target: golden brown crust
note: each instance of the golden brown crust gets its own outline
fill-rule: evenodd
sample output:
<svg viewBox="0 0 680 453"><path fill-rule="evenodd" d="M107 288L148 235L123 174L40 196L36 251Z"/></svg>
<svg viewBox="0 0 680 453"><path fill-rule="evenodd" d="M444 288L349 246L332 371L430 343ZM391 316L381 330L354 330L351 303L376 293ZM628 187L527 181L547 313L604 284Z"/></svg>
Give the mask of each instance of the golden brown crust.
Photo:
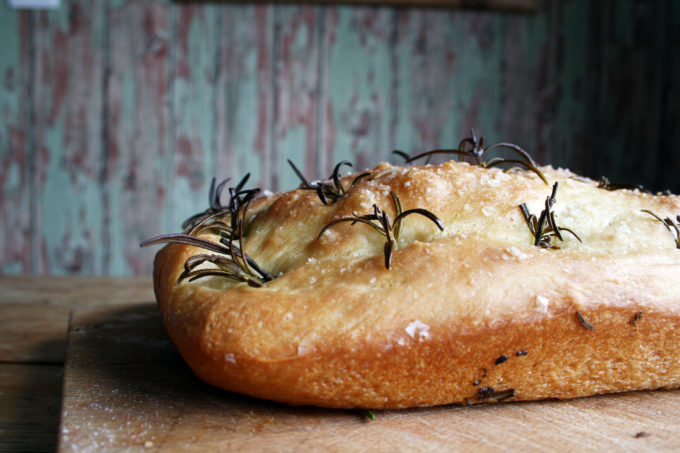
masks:
<svg viewBox="0 0 680 453"><path fill-rule="evenodd" d="M279 277L258 289L217 277L176 284L186 259L201 250L172 243L156 256L154 278L157 298L167 330L185 360L201 379L224 389L287 403L335 407L392 408L486 401L576 397L607 392L680 386L680 252L662 223L639 210L648 208L663 217L680 213L680 196L654 196L630 190L611 192L596 188L595 182L578 180L565 170L542 169L550 182L561 182L554 210L559 225L575 230L584 243L567 234L558 251L536 248L518 205L524 202L538 216L551 189L531 172L506 172L450 162L437 166L395 168L382 163L337 202L325 207L313 191L294 190L255 203L244 248L260 265ZM368 214L374 202L393 215L389 192L396 191L405 209L426 208L441 218L447 230L441 232L423 217L411 216L404 221L390 271L384 267L383 238L367 225L338 224L317 239L323 225L353 213Z"/></svg>

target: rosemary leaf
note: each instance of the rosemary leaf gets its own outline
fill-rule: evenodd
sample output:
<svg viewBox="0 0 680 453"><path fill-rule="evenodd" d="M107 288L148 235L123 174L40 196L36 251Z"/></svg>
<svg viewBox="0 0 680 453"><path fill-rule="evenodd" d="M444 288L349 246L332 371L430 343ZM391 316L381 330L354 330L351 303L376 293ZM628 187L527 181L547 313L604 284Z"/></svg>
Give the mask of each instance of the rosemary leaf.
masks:
<svg viewBox="0 0 680 453"><path fill-rule="evenodd" d="M531 233L534 237L534 246L550 249L559 249L552 242L552 238L556 238L561 241L564 240L561 232L565 231L571 234L580 242L582 242L581 238L572 230L568 228L558 226L556 222L552 207L556 202L556 196L559 183L555 182L552 189L551 195L546 198L544 210L540 214L538 218L534 215L530 213L525 203L520 204L519 208Z"/></svg>
<svg viewBox="0 0 680 453"><path fill-rule="evenodd" d="M273 276L256 263L254 259L243 250L247 220L247 209L261 189L243 189L251 174L246 174L235 187L229 188L230 201L226 207L221 204L221 194L229 178L217 184L215 178L212 179L209 192L209 209L191 217L183 223L184 233L155 236L139 244L143 247L163 243L176 243L193 246L219 254L215 255L202 253L189 257L184 264L184 270L178 278L177 284L186 279L190 282L207 277L221 277L244 283L254 287L261 287L265 282L273 280ZM219 237L219 242L215 242L195 236L207 231ZM197 269L198 265L210 262L214 267Z"/></svg>
<svg viewBox="0 0 680 453"><path fill-rule="evenodd" d="M360 215L354 212L352 216L337 219L325 225L318 234L317 239L320 239L324 232L330 228L342 222L351 222L351 226L357 223L362 223L371 227L377 232L385 237L386 241L384 245L385 268L389 270L391 266L393 250L396 249L398 237L402 220L409 215L414 214L422 215L430 220L442 231L444 230L443 224L439 218L429 211L421 208L417 208L402 212L402 204L395 192L390 192L396 215L395 221L393 223L387 212L374 204L372 214Z"/></svg>
<svg viewBox="0 0 680 453"><path fill-rule="evenodd" d="M492 145L486 148L483 147L484 137L477 137L473 129L471 129L471 137L464 138L459 144L458 149L437 149L425 152L412 157L402 151L393 151L393 153L405 158L406 163L410 163L427 156L427 163L431 157L438 155L448 155L453 154L458 156L462 159L471 159L474 164L486 168L490 168L502 165L508 165L511 167L522 167L533 172L538 175L545 184L549 184L545 176L538 167L527 151L515 144L504 142L500 142ZM486 160L482 159L485 153L495 149L510 150L519 156L519 158L507 158L497 157Z"/></svg>

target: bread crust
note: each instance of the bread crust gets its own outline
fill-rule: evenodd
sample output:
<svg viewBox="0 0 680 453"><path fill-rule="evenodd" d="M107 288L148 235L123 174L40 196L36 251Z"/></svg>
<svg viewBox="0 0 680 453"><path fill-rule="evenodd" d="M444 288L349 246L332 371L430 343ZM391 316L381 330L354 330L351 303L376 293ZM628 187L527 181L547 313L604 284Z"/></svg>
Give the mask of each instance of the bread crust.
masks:
<svg viewBox="0 0 680 453"><path fill-rule="evenodd" d="M182 356L199 378L223 389L290 404L345 408L401 408L430 405L577 397L601 393L680 386L680 253L664 225L640 210L645 208L664 216L680 213L679 196L655 196L637 191L605 191L567 171L541 168L549 181L561 183L554 209L559 224L576 231L583 243L567 234L557 250L537 248L517 205L524 203L538 215L551 189L532 172L508 172L449 162L437 166L393 167L382 163L334 204L324 206L313 191L293 190L255 202L244 248L261 266L279 277L258 289L217 277L177 283L187 258L203 251L188 245L170 244L157 253L154 269L155 292L166 329ZM438 216L447 228L441 233L429 220L412 216L405 220L389 271L384 267L383 238L366 225L340 223L316 238L325 224L354 213L367 214L374 203L394 215L389 192L397 192L405 209L426 208Z"/></svg>

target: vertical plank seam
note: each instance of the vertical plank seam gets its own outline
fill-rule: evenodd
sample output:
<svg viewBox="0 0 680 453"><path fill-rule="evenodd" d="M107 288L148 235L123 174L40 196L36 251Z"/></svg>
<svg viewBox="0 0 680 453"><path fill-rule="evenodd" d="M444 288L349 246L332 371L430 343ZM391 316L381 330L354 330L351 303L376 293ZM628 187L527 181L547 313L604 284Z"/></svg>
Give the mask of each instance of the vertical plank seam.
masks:
<svg viewBox="0 0 680 453"><path fill-rule="evenodd" d="M109 93L111 72L110 25L111 11L110 6L107 2L102 5L103 9L102 56L103 67L101 85L102 96L100 141L101 157L101 166L99 178L99 183L101 187L101 198L103 215L101 220L102 242L103 251L101 267L103 275L110 275L111 265L111 248L110 201L109 192L107 187L111 169L109 167L110 156L109 141L110 127L109 129L110 114Z"/></svg>
<svg viewBox="0 0 680 453"><path fill-rule="evenodd" d="M400 79L399 66L398 35L399 9L393 7L391 13L392 18L391 23L389 39L390 65L392 76L390 85L389 106L390 115L388 129L388 142L385 150L378 150L382 153L388 153L384 160L389 162L392 155L392 151L397 148L402 149L396 142L396 134L399 118L399 89Z"/></svg>
<svg viewBox="0 0 680 453"><path fill-rule="evenodd" d="M606 32L606 10L607 6L605 2L601 2L595 9L599 15L596 19L597 25L594 38L596 44L592 47L596 53L595 60L594 77L595 91L593 101L593 107L590 114L593 132L591 136L590 148L586 154L589 156L587 165L589 176L597 180L601 174L601 167L599 158L602 147L602 133L603 93L605 86L604 73L605 43L604 35Z"/></svg>
<svg viewBox="0 0 680 453"><path fill-rule="evenodd" d="M500 76L499 99L498 97L499 106L497 110L497 115L495 128L501 135L501 137L506 137L507 135L505 120L505 109L507 105L507 54L504 50L507 48L508 18L506 15L499 18L500 23L498 27L500 30L499 34L501 43L497 46L501 49L500 56L498 63L499 67L498 69Z"/></svg>
<svg viewBox="0 0 680 453"><path fill-rule="evenodd" d="M29 246L30 252L29 265L31 274L39 274L40 248L39 229L37 224L39 220L38 211L38 176L37 171L39 154L36 149L37 117L35 88L37 81L36 61L37 53L36 33L37 29L37 11L25 12L28 17L27 21L28 25L28 85L26 89L28 109L27 140L27 151L29 186Z"/></svg>
<svg viewBox="0 0 680 453"><path fill-rule="evenodd" d="M165 137L167 157L166 174L165 172L164 184L167 194L170 195L170 189L175 171L175 134L177 122L176 119L176 85L175 77L176 55L179 39L177 39L178 29L178 14L177 9L182 6L170 4L163 5L169 9L169 38L167 42L167 57L165 67L166 87L167 87L165 103L167 114L167 126L165 129ZM169 195L166 199L166 204L163 208L164 214L164 231L173 231L176 227L173 223L175 212L175 201Z"/></svg>
<svg viewBox="0 0 680 453"><path fill-rule="evenodd" d="M224 6L216 12L217 18L215 34L216 43L215 72L214 87L215 85L214 108L214 125L215 171L213 176L222 180L227 177L236 178L240 168L240 162L237 154L232 147L232 125L229 117L233 103L228 77L223 77L223 71L229 73L226 69L231 63L232 58L230 54L226 54L227 58L223 61L224 51L224 42L229 43L236 42L234 28L227 19L223 21L225 14L228 18L229 11L223 11L233 6ZM221 174L217 166L220 161L220 153L224 153L226 157L224 161L227 174ZM224 116L220 116L220 112L224 112Z"/></svg>
<svg viewBox="0 0 680 453"><path fill-rule="evenodd" d="M564 59L565 61L565 45L564 41L565 29L565 4L561 1L557 1L555 10L556 34L553 39L555 44L554 54L555 56L553 76L554 77L553 90L551 94L551 123L551 136L548 142L549 148L548 153L551 157L550 161L555 162L560 166L569 166L569 150L565 150L565 141L567 141L567 137L561 137L562 132L556 123L565 104L564 99L565 88L564 85L566 81ZM579 169L579 174L583 171Z"/></svg>
<svg viewBox="0 0 680 453"><path fill-rule="evenodd" d="M327 173L327 154L329 150L323 149L323 144L325 140L325 120L324 116L327 92L325 84L326 72L324 61L327 52L325 34L326 6L316 6L316 17L317 21L316 28L317 55L316 82L316 98L314 101L316 104L315 146L316 162L316 175L323 175Z"/></svg>
<svg viewBox="0 0 680 453"><path fill-rule="evenodd" d="M280 83L279 79L280 49L278 45L281 37L281 27L280 10L281 6L277 5L270 5L272 12L272 33L270 33L270 39L267 45L270 49L271 60L270 65L270 85L271 89L270 100L268 107L271 111L269 128L270 132L269 155L264 158L269 161L268 181L263 181L263 186L266 188L268 184L275 192L280 190L280 176L279 178L280 161L277 130L278 130L278 123L279 95Z"/></svg>
<svg viewBox="0 0 680 453"><path fill-rule="evenodd" d="M211 97L211 107L212 111L211 120L211 138L209 155L211 156L211 164L210 166L213 170L211 177L221 178L217 165L219 160L218 139L218 98L217 94L221 91L216 87L220 78L220 72L221 64L220 57L221 46L220 31L222 28L222 16L216 7L210 17L214 16L215 26L213 38L215 43L213 58L214 65L212 73L211 88L213 94Z"/></svg>
<svg viewBox="0 0 680 453"><path fill-rule="evenodd" d="M655 70L654 79L649 95L656 103L656 121L645 124L650 140L655 142L654 152L643 157L643 162L646 162L643 183L649 186L652 191L662 190L661 184L662 176L665 172L662 167L663 157L662 159L661 127L663 123L663 108L664 102L663 97L666 75L669 66L661 64L665 55L667 38L666 33L669 14L665 2L657 2L654 6L654 10L652 22L656 31L651 46L650 55L653 61L652 66ZM654 118L654 114L647 117Z"/></svg>
<svg viewBox="0 0 680 453"><path fill-rule="evenodd" d="M668 113L670 109L666 108L671 97L671 64L666 64L662 66L662 72L660 85L659 120L656 149L660 157L657 161L656 167L653 173L655 175L653 182L656 190L670 190L677 194L677 182L675 187L670 187L673 185L672 176L672 166L668 167L667 158L671 163L672 161L668 155L670 147L666 146L664 142L667 136L665 132L671 130L672 127ZM670 3L671 0L666 0L663 5L664 11L663 17L665 21L663 28L662 43L662 49L663 61L669 62L672 61L671 44L672 11Z"/></svg>

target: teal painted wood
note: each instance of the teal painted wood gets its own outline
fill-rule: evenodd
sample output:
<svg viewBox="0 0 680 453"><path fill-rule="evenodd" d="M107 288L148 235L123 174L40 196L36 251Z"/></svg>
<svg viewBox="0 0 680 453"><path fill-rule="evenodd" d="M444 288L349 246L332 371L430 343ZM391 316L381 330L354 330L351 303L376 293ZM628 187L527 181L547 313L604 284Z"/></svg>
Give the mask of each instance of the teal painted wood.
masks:
<svg viewBox="0 0 680 453"><path fill-rule="evenodd" d="M550 91L545 86L548 81L547 72L551 65L551 48L546 39L551 22L548 2L543 2L541 11L535 15L515 15L505 19L504 27L504 42L503 46L504 60L501 66L502 78L502 104L503 111L501 137L493 137L493 141L501 139L519 144L532 154L538 163L545 163L547 150L544 141L545 131L537 126L545 115L541 100L547 97Z"/></svg>
<svg viewBox="0 0 680 453"><path fill-rule="evenodd" d="M170 140L175 136L169 128L169 114L171 102L169 53L171 27L169 6L159 2L144 2L128 1L108 9L109 35L109 59L110 71L106 94L108 131L105 146L107 153L107 173L104 183L108 196L106 221L109 232L110 273L149 274L154 250L138 248L142 240L167 230L171 222L170 205L168 194L173 181Z"/></svg>
<svg viewBox="0 0 680 453"><path fill-rule="evenodd" d="M0 6L0 24L7 37L0 44L0 234L1 272L102 273L148 275L155 250L137 248L141 240L157 234L178 231L181 220L206 207L209 179L231 177L233 183L250 171L252 186L287 191L299 183L285 161L292 158L311 180L327 176L335 163L346 158L362 169L386 160L399 162L390 152L396 148L409 152L456 145L473 127L489 141L509 140L525 147L541 162L568 167L596 178L601 175L680 191L680 156L672 146L680 136L680 58L676 44L680 35L680 7L677 2L545 0L534 14L417 8L207 3L63 0L57 12L17 13Z"/></svg>
<svg viewBox="0 0 680 453"><path fill-rule="evenodd" d="M27 126L30 118L28 84L22 82L30 76L29 59L31 42L30 37L30 18L29 14L10 11L5 4L0 4L0 29L5 37L14 37L14 39L0 39L0 259L0 273L28 273L32 272L31 215L32 211L31 198L32 161L30 132Z"/></svg>
<svg viewBox="0 0 680 453"><path fill-rule="evenodd" d="M346 160L353 162L357 169L364 169L388 158L391 146L389 135L393 109L390 105L394 74L391 65L391 40L392 32L391 25L395 17L394 9L383 8L367 8L333 7L328 9L325 25L325 33L329 36L325 50L326 61L322 64L326 69L324 85L327 89L326 98L326 138L324 142L326 159L326 178L335 162Z"/></svg>
<svg viewBox="0 0 680 453"><path fill-rule="evenodd" d="M171 179L167 189L169 220L165 227L169 229L178 229L183 221L206 205L207 182L214 174L216 159L214 148L215 120L213 100L217 65L217 24L216 7L212 6L183 5L170 11L170 34L168 50L169 70L169 139L167 146L171 161Z"/></svg>
<svg viewBox="0 0 680 453"><path fill-rule="evenodd" d="M55 12L42 12L36 15L35 44L35 72L33 80L36 108L34 129L37 179L36 198L39 209L34 222L40 245L38 272L102 274L102 223L101 192L104 188L100 183L102 149L101 145L102 79L102 41L103 9L95 2L74 0Z"/></svg>
<svg viewBox="0 0 680 453"><path fill-rule="evenodd" d="M597 24L592 25L589 2L541 2L541 11L535 16L512 16L507 18L505 26L505 57L502 65L504 74L503 115L503 139L520 144L533 154L538 162L555 166L574 167L574 162L584 162L583 152L588 148L587 137L590 117L587 111L593 107L587 102L593 90L597 72L592 62L598 56L592 54L589 37L597 31Z"/></svg>
<svg viewBox="0 0 680 453"><path fill-rule="evenodd" d="M273 175L272 186L273 190L289 190L299 185L300 181L285 161L289 159L311 178L316 178L317 158L317 122L319 118L317 110L319 51L319 36L317 32L319 27L319 7L309 5L301 6L288 5L274 9L274 51L275 71L273 77L275 92L273 142L273 166L276 170Z"/></svg>
<svg viewBox="0 0 680 453"><path fill-rule="evenodd" d="M247 174L251 172L250 184L261 187L270 187L273 169L271 164L273 103L273 61L272 8L264 5L220 5L216 12L217 22L215 39L218 46L216 81L214 89L215 132L214 149L216 165L211 174L221 180L230 176L234 184ZM207 185L202 193L207 198Z"/></svg>

